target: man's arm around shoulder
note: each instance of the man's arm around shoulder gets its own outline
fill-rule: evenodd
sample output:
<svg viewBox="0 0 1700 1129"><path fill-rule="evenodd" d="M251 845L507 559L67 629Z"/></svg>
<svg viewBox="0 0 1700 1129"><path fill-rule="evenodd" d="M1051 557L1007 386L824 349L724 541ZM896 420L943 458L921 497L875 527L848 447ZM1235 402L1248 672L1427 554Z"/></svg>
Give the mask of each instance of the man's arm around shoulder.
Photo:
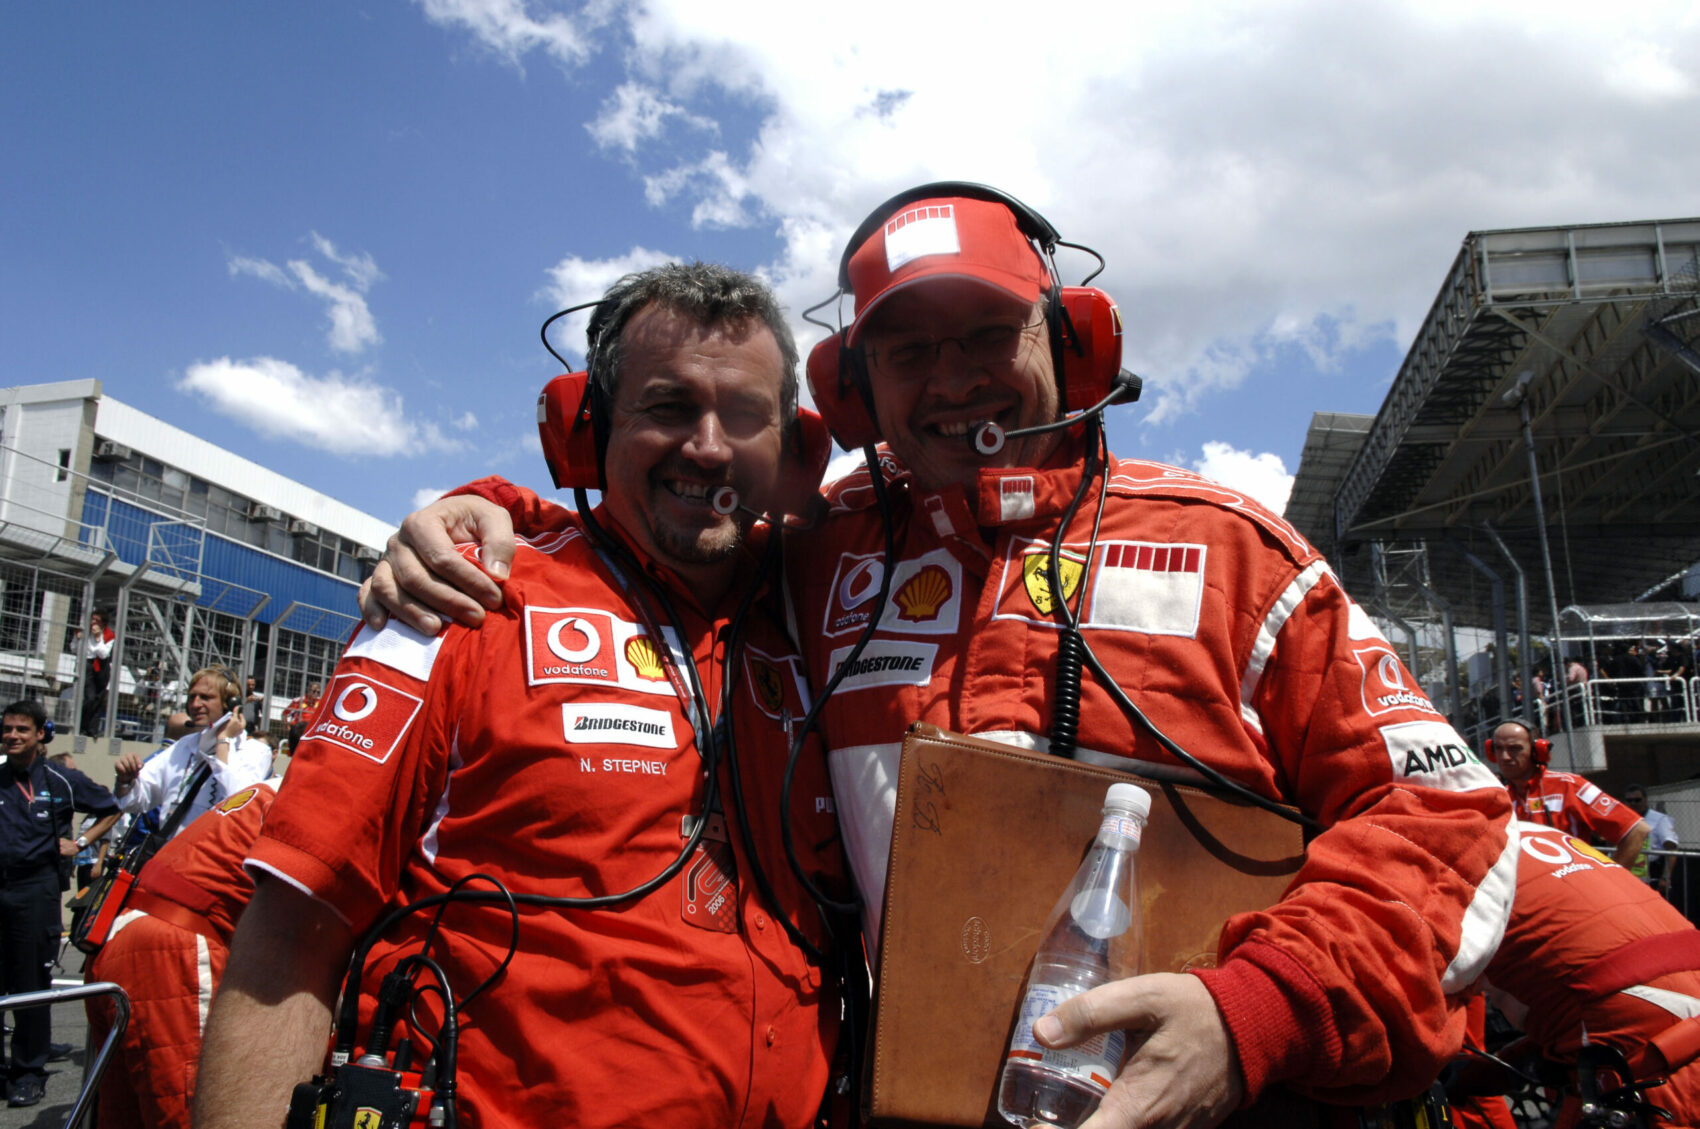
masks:
<svg viewBox="0 0 1700 1129"><path fill-rule="evenodd" d="M282 1126L295 1084L309 1079L324 1064L332 1007L354 940L342 920L328 907L281 880L262 875L233 940L227 970L207 1021L194 1112L195 1129L242 1129L253 1126Z"/></svg>

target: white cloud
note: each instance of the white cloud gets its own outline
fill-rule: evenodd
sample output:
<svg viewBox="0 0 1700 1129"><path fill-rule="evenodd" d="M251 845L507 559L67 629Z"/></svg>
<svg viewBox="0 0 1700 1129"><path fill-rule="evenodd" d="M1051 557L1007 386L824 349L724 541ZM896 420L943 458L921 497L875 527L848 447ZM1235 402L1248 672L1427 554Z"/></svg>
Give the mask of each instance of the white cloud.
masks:
<svg viewBox="0 0 1700 1129"><path fill-rule="evenodd" d="M331 327L327 339L331 347L339 352L358 353L368 346L382 343L382 338L363 296L351 286L331 281L322 276L305 260L291 260L287 266L305 290L326 300Z"/></svg>
<svg viewBox="0 0 1700 1129"><path fill-rule="evenodd" d="M346 282L335 282L323 275L304 259L289 260L286 270L267 260L236 256L229 258L228 269L232 275L249 275L288 290L302 289L325 300L330 324L327 342L335 351L354 354L383 341L364 296L372 284L384 277L370 254L343 255L331 241L313 231L309 238L317 252L341 269Z"/></svg>
<svg viewBox="0 0 1700 1129"><path fill-rule="evenodd" d="M1210 441L1203 444L1203 457L1193 462L1192 467L1200 474L1244 492L1279 515L1285 510L1295 477L1288 473L1282 458L1272 453L1255 454L1237 449L1224 442Z"/></svg>
<svg viewBox="0 0 1700 1129"><path fill-rule="evenodd" d="M660 138L668 119L677 119L697 129L716 131L716 124L710 119L686 112L683 108L661 95L654 87L638 82L621 83L603 103L598 117L585 126L600 148L635 153L640 143Z"/></svg>
<svg viewBox="0 0 1700 1129"><path fill-rule="evenodd" d="M287 438L333 454L393 456L462 449L462 443L445 437L434 424L408 419L401 395L394 390L336 372L316 377L285 361L263 356L240 360L225 357L190 365L176 385L179 391L195 396L216 411L241 422L262 434Z"/></svg>
<svg viewBox="0 0 1700 1129"><path fill-rule="evenodd" d="M548 271L549 281L541 295L559 309L595 301L622 276L676 260L676 256L638 246L623 256L596 261L568 255ZM549 339L563 355L584 358L585 334L592 308L569 315L549 328Z"/></svg>
<svg viewBox="0 0 1700 1129"><path fill-rule="evenodd" d="M951 5L916 6L891 0L810 8L806 19L773 0L656 0L579 10L569 54L536 28L541 4L432 0L425 11L512 58L537 49L576 59L588 51L618 51L622 69L591 125L593 135L632 163L652 204L687 202L700 227L751 225L778 233L782 247L766 267L794 311L830 295L841 242L871 206L898 189L933 179L972 179L999 185L1041 209L1066 237L1093 245L1109 259L1100 281L1121 302L1130 366L1147 376L1148 424L1161 427L1238 387L1276 349L1296 347L1326 370L1348 350L1390 339L1403 345L1469 230L1692 214L1700 151L1681 142L1700 110L1700 10L1687 0L1650 0L1625 21L1620 10L1578 0L1391 0L1363 6L1324 0L1176 4L1083 0L1070 10L1071 37L1066 51L1036 50L1031 5L988 0L967 20ZM682 115L726 115L719 133L674 135L665 124ZM1087 259L1065 251L1061 264L1072 281L1085 271ZM754 131L734 134L735 117L755 116Z"/></svg>
<svg viewBox="0 0 1700 1129"><path fill-rule="evenodd" d="M469 410L451 422L451 426L460 431L470 431L478 428L478 421L476 415Z"/></svg>
<svg viewBox="0 0 1700 1129"><path fill-rule="evenodd" d="M447 493L447 488L439 489L428 487L415 490L410 507L410 512L419 510L429 505Z"/></svg>
<svg viewBox="0 0 1700 1129"><path fill-rule="evenodd" d="M561 13L532 14L532 9L546 7L526 0L418 0L428 19L437 24L465 29L478 41L517 67L522 56L530 50L543 50L564 64L574 65L583 62L590 52L585 33L598 22L594 17L601 5L594 3L588 4L578 20Z"/></svg>
<svg viewBox="0 0 1700 1129"><path fill-rule="evenodd" d="M309 236L316 251L342 268L353 288L361 293L367 292L373 283L384 277L369 252L346 256L339 253L334 243L313 231Z"/></svg>

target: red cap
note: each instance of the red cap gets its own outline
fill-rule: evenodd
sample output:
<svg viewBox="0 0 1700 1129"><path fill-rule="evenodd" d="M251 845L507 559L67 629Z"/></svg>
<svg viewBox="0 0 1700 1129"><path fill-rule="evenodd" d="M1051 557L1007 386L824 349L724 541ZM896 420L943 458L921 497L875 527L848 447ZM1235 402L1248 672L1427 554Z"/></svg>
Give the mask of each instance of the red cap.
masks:
<svg viewBox="0 0 1700 1129"><path fill-rule="evenodd" d="M847 268L856 302L856 317L847 334L852 344L858 337L868 315L890 296L915 283L936 278L962 278L990 285L1027 303L1035 302L1050 286L1050 275L1030 240L1019 231L1015 215L1000 203L966 197L940 197L903 204L853 253Z"/></svg>

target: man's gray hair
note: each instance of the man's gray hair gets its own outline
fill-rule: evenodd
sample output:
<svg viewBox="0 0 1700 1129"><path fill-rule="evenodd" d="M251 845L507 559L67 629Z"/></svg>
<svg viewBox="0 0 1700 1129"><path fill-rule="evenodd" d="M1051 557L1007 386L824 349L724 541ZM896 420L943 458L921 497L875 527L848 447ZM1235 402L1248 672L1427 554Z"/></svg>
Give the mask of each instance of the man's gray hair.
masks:
<svg viewBox="0 0 1700 1129"><path fill-rule="evenodd" d="M677 262L626 275L610 288L594 311L587 330L589 379L597 388L604 405L612 404L615 382L624 359L625 345L622 339L625 326L638 311L654 302L704 328L735 327L756 319L772 332L782 354L784 366L780 403L782 426L788 435L796 415L798 349L773 291L759 277L724 266L700 261L687 264Z"/></svg>

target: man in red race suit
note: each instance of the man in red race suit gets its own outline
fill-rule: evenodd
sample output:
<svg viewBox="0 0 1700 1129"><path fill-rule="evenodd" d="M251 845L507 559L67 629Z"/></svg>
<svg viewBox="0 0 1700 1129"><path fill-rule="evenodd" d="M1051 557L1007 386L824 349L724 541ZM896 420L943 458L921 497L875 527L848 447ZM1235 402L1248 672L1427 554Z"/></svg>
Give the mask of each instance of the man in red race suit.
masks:
<svg viewBox="0 0 1700 1129"><path fill-rule="evenodd" d="M1638 1080L1666 1077L1668 1083L1647 1090L1648 1100L1672 1113L1671 1126L1700 1126L1700 932L1654 890L1580 840L1557 829L1523 826L1514 909L1502 944L1488 968L1484 985L1491 999L1552 1060L1574 1064L1585 1033L1588 1040L1622 1050ZM1558 1122L1561 1129L1577 1122L1578 1101L1568 1095ZM1602 1089L1618 1084L1604 1079Z"/></svg>
<svg viewBox="0 0 1700 1129"><path fill-rule="evenodd" d="M1585 840L1594 835L1614 845L1619 864L1633 870L1646 842L1650 827L1631 809L1581 776L1548 768L1550 747L1546 741L1535 739L1530 729L1521 722L1507 721L1496 729L1488 751L1511 793L1518 819L1558 828Z"/></svg>
<svg viewBox="0 0 1700 1129"><path fill-rule="evenodd" d="M788 647L751 532L710 506L710 491L728 484L758 504L775 492L794 422L796 352L773 297L757 279L714 266L673 264L620 280L592 317L591 379L601 414L603 504L526 539L504 578L505 608L476 627L427 638L401 625L359 631L338 665L248 864L258 881L209 1024L195 1122L204 1129L280 1123L292 1088L322 1065L331 1004L354 942L390 911L415 907L463 882L489 896L496 880L523 901L513 913L501 900L451 902L436 928L432 912L406 914L379 931L362 979L358 1049L371 1034L375 995L386 973L426 945L458 1001L459 1123L481 1127L810 1125L823 1101L840 1006L813 953L828 948L821 916L787 865L779 820L789 732L805 707L801 659ZM804 868L820 880L843 870L823 756L811 741L790 794L792 838ZM425 990L413 996L415 1067L445 1035L440 996Z"/></svg>
<svg viewBox="0 0 1700 1129"><path fill-rule="evenodd" d="M1279 1081L1342 1102L1412 1094L1431 1081L1462 1040L1459 996L1479 975L1501 935L1516 857L1505 791L1432 706L1317 553L1286 523L1240 493L1171 466L1095 456L1095 440L1067 430L1016 436L989 457L968 442L989 421L1008 433L1059 418L1054 280L1007 197L951 184L906 193L875 213L847 254L846 273L857 309L843 346L866 372L900 552L889 562L870 473L858 470L829 489L830 513L808 536L789 541L796 624L815 686L826 685L872 618L878 629L828 701L822 718L842 824L871 930L877 930L902 733L915 720L1038 747L1048 744L1064 601L1108 674L1178 746L1256 794L1293 803L1324 826L1282 903L1226 923L1218 969L1122 980L1064 1005L1039 1031L1057 1044L1124 1027L1142 1035L1094 1122L1098 1126L1214 1124ZM510 516L469 498L450 498L405 523L399 545L374 577L367 613L380 620L376 599L426 628L437 622L426 606L472 618L500 597L493 585L446 554L448 528L482 539L487 560L502 558ZM1078 756L1159 776L1198 780L1088 672L1079 699ZM549 519L550 506L496 480L470 488L504 505L522 530ZM1061 601L1054 597L1046 555L1072 505L1060 552Z"/></svg>
<svg viewBox="0 0 1700 1129"><path fill-rule="evenodd" d="M226 965L230 940L255 887L243 865L276 794L277 777L231 794L161 847L141 870L105 945L88 965L88 981L107 980L123 986L131 1002L131 1019L99 1086L99 1123L106 1129L188 1129L205 1017ZM112 1004L102 997L85 1001L94 1046L103 1041L112 1023Z"/></svg>

